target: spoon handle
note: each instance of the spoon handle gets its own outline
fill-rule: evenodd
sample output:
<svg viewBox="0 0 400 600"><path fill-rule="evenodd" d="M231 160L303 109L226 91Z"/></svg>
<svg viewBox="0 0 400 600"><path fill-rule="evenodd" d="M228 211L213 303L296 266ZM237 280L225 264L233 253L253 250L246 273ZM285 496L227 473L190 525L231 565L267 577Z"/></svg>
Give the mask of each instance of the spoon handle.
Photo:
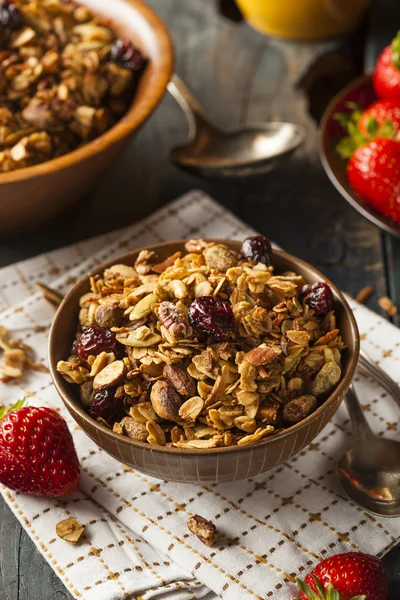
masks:
<svg viewBox="0 0 400 600"><path fill-rule="evenodd" d="M352 422L353 434L355 441L355 445L362 445L375 437L366 419L357 396L353 383L350 386L345 399L347 408Z"/></svg>
<svg viewBox="0 0 400 600"><path fill-rule="evenodd" d="M360 350L360 355L359 366L361 371L375 379L379 382L394 399L400 408L400 388L379 366L375 364L369 356L362 350Z"/></svg>
<svg viewBox="0 0 400 600"><path fill-rule="evenodd" d="M203 109L199 103L191 93L183 81L175 74L173 74L167 86L168 90L181 107L187 119L189 126L189 134L191 138L194 138L198 129L206 127L213 129Z"/></svg>

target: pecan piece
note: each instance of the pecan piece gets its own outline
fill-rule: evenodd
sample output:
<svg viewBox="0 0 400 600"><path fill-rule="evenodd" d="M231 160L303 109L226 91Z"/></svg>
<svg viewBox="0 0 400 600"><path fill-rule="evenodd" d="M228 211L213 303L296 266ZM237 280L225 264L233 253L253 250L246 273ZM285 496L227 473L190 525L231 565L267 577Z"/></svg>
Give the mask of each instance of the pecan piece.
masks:
<svg viewBox="0 0 400 600"><path fill-rule="evenodd" d="M59 537L65 541L71 544L76 544L81 537L84 531L84 527L73 517L72 517L58 523L56 526L56 532Z"/></svg>
<svg viewBox="0 0 400 600"><path fill-rule="evenodd" d="M187 396L194 396L196 389L195 383L192 377L188 373L178 366L174 365L165 364L163 370L163 375L173 387L180 395Z"/></svg>
<svg viewBox="0 0 400 600"><path fill-rule="evenodd" d="M151 403L157 415L164 419L172 421L180 421L179 411L181 404L181 399L173 387L166 382L161 380L156 381L151 390L150 397Z"/></svg>
<svg viewBox="0 0 400 600"><path fill-rule="evenodd" d="M204 544L211 547L215 540L216 530L216 526L212 521L208 520L203 517L199 515L194 515L188 518L187 525L189 530L197 536L200 541Z"/></svg>
<svg viewBox="0 0 400 600"><path fill-rule="evenodd" d="M312 395L303 395L293 400L284 406L283 413L284 420L289 423L294 424L299 422L304 419L316 410L317 406L317 399Z"/></svg>
<svg viewBox="0 0 400 600"><path fill-rule="evenodd" d="M168 301L164 301L160 304L158 313L161 321L166 330L176 339L187 339L191 334L191 330L187 316L184 311L180 309L174 304Z"/></svg>

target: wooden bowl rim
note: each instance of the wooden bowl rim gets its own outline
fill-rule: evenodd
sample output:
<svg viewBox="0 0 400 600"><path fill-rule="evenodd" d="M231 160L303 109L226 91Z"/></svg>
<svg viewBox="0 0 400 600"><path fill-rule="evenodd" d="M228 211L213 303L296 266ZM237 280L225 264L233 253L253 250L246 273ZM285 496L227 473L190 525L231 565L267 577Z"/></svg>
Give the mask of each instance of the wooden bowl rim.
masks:
<svg viewBox="0 0 400 600"><path fill-rule="evenodd" d="M287 438L305 428L320 416L322 422L322 415L330 406L336 402L338 396L344 395L351 383L358 363L360 343L359 331L352 311L341 291L328 279L314 267L305 261L283 251L273 249L273 257L277 256L292 263L293 267L300 266L307 270L311 270L316 276L330 285L334 293L336 301L340 302L350 326L352 344L348 346L349 358L347 369L339 384L317 410L301 422L290 427L281 432L267 437L253 444L207 449L185 449L152 445L134 440L116 433L99 423L87 414L80 404L76 402L67 390L67 383L57 371L53 356L58 337L58 326L63 317L63 311L80 286L89 281L90 277L102 272L108 267L114 264L123 264L132 257L142 250L156 251L172 245L184 245L188 238L144 246L113 258L92 269L89 273L78 280L69 291L58 308L52 323L49 334L48 357L51 376L56 389L66 406L77 412L86 423L99 430L99 436L104 435L116 442L126 444L132 447L158 453L208 455L235 452L252 451L256 448L267 445L279 439ZM206 239L206 241L226 244L236 248L242 243L238 241L214 238Z"/></svg>
<svg viewBox="0 0 400 600"><path fill-rule="evenodd" d="M79 148L59 157L46 161L42 163L6 173L0 173L0 186L44 176L76 164L102 152L110 146L126 137L139 126L144 123L159 103L163 97L172 73L174 64L174 54L172 41L167 27L155 11L142 0L122 0L127 4L131 5L133 9L144 17L154 32L154 38L157 42L158 47L162 50L158 59L152 62L153 72L152 79L139 103L134 100L128 111L119 121L103 134Z"/></svg>
<svg viewBox="0 0 400 600"><path fill-rule="evenodd" d="M331 120L334 113L337 112L337 107L350 93L358 88L363 88L367 86L372 86L372 75L366 75L364 74L353 80L337 93L329 103L324 112L320 123L319 132L319 148L320 158L325 171L330 180L341 195L363 216L375 225L387 232L400 238L400 225L391 220L386 218L367 204L356 192L347 190L338 179L336 172L331 163L331 153L328 142L331 138L328 134L328 125Z"/></svg>

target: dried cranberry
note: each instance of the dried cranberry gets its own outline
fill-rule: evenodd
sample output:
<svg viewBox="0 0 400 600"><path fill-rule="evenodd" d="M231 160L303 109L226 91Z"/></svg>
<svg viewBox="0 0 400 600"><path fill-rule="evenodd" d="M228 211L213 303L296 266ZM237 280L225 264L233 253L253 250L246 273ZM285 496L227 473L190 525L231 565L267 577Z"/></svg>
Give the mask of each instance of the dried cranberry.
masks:
<svg viewBox="0 0 400 600"><path fill-rule="evenodd" d="M118 39L113 44L110 51L110 59L125 68L136 72L144 69L146 62L140 51L134 47L132 43L126 40Z"/></svg>
<svg viewBox="0 0 400 600"><path fill-rule="evenodd" d="M241 249L241 254L244 259L251 259L255 264L260 263L270 266L271 264L272 253L272 249L270 241L265 236L260 235L247 238L243 241Z"/></svg>
<svg viewBox="0 0 400 600"><path fill-rule="evenodd" d="M9 0L2 0L0 3L0 25L8 28L13 30L17 30L21 28L24 24L22 17L20 12L13 2Z"/></svg>
<svg viewBox="0 0 400 600"><path fill-rule="evenodd" d="M232 308L228 302L219 298L211 296L202 296L193 301L189 308L189 319L192 326L198 332L214 336L216 339L221 341L227 338L228 333L234 330L235 324Z"/></svg>
<svg viewBox="0 0 400 600"><path fill-rule="evenodd" d="M82 361L86 361L89 355L97 355L102 352L115 352L117 347L117 342L114 333L107 329L97 326L82 327L82 333L75 343L74 346L74 350Z"/></svg>
<svg viewBox="0 0 400 600"><path fill-rule="evenodd" d="M122 400L115 397L115 390L110 388L100 390L94 393L89 409L89 415L96 419L100 417L108 421L110 421L118 415L122 408Z"/></svg>
<svg viewBox="0 0 400 600"><path fill-rule="evenodd" d="M305 300L309 307L314 310L317 315L321 316L325 315L334 308L334 297L331 289L326 282L317 282L313 284L308 284L303 287L299 296L300 301Z"/></svg>

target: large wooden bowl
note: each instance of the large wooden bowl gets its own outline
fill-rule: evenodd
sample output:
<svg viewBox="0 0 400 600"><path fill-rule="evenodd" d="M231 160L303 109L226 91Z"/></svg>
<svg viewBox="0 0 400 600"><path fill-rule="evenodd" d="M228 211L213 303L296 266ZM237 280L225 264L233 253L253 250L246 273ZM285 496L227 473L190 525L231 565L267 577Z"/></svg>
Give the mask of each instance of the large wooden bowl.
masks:
<svg viewBox="0 0 400 600"><path fill-rule="evenodd" d="M311 442L323 429L336 412L353 378L359 355L359 334L353 314L341 292L329 281L334 294L337 322L347 348L344 354L342 379L330 396L315 412L300 423L251 445L227 447L207 450L192 450L160 447L134 441L126 437L116 434L90 417L83 409L79 400L79 387L68 383L56 370L56 363L69 355L75 332L79 309L78 302L81 295L89 290L89 276L99 273L112 264L133 264L139 251L137 250L107 262L75 284L58 309L51 328L49 342L49 359L51 374L57 390L71 415L93 441L117 460L151 476L171 481L197 483L212 483L229 482L255 476L285 462ZM273 264L277 272L292 270L302 275L308 283L325 279L323 275L307 263L286 253L274 251ZM162 259L184 248L184 241L175 241L146 247L156 251ZM220 240L236 250L241 247L238 241Z"/></svg>
<svg viewBox="0 0 400 600"><path fill-rule="evenodd" d="M7 173L0 174L0 234L9 234L22 229L27 229L52 217L74 202L100 181L115 160L119 156L152 113L164 95L173 67L173 48L168 32L158 15L141 0L79 0L97 14L110 19L119 35L129 39L137 44L149 61L130 109L123 119L103 135L78 149L63 156L38 165Z"/></svg>

